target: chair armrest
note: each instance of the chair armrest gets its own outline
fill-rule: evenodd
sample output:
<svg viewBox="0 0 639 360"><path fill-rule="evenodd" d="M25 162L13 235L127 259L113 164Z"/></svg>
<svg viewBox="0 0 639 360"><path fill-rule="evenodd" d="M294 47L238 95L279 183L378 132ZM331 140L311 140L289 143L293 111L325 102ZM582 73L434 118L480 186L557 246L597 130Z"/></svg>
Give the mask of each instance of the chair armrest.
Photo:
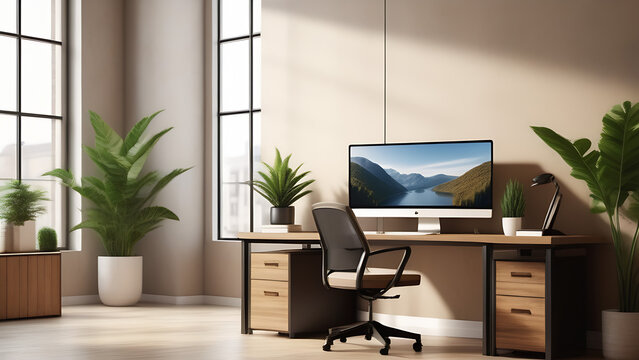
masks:
<svg viewBox="0 0 639 360"><path fill-rule="evenodd" d="M396 270L395 275L389 283L377 296L381 296L397 284L401 277L408 260L411 254L411 249L408 245L403 247L387 248L378 250L370 252L368 256L372 256L384 253L398 251L404 251L402 259L399 265ZM363 277L368 259L365 253L363 254L358 267L357 272L356 283L356 287L359 291L361 288Z"/></svg>

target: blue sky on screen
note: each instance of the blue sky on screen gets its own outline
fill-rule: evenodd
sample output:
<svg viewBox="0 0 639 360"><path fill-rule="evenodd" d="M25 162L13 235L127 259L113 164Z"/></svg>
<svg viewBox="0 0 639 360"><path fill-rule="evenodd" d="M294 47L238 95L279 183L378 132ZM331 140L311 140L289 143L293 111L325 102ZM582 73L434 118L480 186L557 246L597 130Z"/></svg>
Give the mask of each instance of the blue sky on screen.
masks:
<svg viewBox="0 0 639 360"><path fill-rule="evenodd" d="M426 177L441 174L459 176L476 166L491 160L491 142L470 142L468 143L411 144L393 145L351 146L351 157L364 157L380 165L385 169L391 168L405 174L418 173Z"/></svg>

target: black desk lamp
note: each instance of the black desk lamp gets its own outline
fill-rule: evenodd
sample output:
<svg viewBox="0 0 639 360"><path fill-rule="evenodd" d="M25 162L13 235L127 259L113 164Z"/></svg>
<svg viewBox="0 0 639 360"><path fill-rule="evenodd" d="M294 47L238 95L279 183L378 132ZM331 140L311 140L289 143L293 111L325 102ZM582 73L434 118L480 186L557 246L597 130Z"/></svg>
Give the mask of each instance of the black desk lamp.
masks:
<svg viewBox="0 0 639 360"><path fill-rule="evenodd" d="M530 186L532 187L540 185L547 184L552 182L555 186L555 191L551 201L541 229L542 235L563 235L563 233L557 230L552 229L560 204L562 196L560 192L560 188L553 175L549 173L544 173L539 175L532 179L533 184Z"/></svg>

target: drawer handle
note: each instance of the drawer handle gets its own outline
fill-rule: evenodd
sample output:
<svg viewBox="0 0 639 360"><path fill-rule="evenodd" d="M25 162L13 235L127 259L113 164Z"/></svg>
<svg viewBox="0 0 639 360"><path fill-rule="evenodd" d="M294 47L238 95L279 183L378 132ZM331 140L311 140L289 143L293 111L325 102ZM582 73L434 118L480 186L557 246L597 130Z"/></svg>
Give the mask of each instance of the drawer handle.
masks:
<svg viewBox="0 0 639 360"><path fill-rule="evenodd" d="M529 272L511 272L511 277L520 277L531 278L532 276L533 275Z"/></svg>
<svg viewBox="0 0 639 360"><path fill-rule="evenodd" d="M519 314L523 314L532 315L531 310L527 309L523 309L511 308L511 313Z"/></svg>
<svg viewBox="0 0 639 360"><path fill-rule="evenodd" d="M269 267L269 266L274 267L279 267L279 262L277 261L265 261L264 264L264 266Z"/></svg>
<svg viewBox="0 0 639 360"><path fill-rule="evenodd" d="M273 291L264 291L264 295L267 296L277 296L275 297L279 296L279 292Z"/></svg>

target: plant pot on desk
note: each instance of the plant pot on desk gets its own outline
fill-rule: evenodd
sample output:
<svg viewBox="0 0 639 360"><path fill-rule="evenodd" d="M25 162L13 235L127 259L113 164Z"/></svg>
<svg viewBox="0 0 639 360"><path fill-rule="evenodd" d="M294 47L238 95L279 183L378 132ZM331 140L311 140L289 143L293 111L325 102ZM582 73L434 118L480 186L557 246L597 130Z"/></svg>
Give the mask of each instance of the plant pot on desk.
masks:
<svg viewBox="0 0 639 360"><path fill-rule="evenodd" d="M515 236L517 230L521 230L522 226L522 218L520 217L503 217L502 220L502 224L504 235L509 236Z"/></svg>
<svg viewBox="0 0 639 360"><path fill-rule="evenodd" d="M637 340L637 334L639 334L639 312L620 312L617 310L604 310L602 313L602 342L603 354L606 359L619 360L639 359L639 343Z"/></svg>
<svg viewBox="0 0 639 360"><path fill-rule="evenodd" d="M292 205L288 207L271 207L270 212L270 223L273 225L282 225L293 224L295 219L295 209Z"/></svg>

